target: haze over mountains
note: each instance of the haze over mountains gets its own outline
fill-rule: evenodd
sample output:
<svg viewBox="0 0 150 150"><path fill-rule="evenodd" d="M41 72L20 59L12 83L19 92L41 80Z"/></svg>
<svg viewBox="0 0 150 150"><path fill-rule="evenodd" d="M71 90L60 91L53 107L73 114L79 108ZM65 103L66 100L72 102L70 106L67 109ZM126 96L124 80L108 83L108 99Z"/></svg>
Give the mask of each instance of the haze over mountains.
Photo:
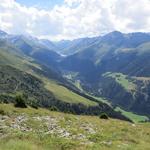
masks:
<svg viewBox="0 0 150 150"><path fill-rule="evenodd" d="M150 0L49 0L0 0L0 150L150 150Z"/></svg>
<svg viewBox="0 0 150 150"><path fill-rule="evenodd" d="M85 110L89 115L91 111L95 114L99 113L98 109L102 109L102 105L106 107L102 111L107 110L111 111L112 116L116 116L115 112L105 104L101 105L94 97L101 97L104 101L107 100L114 108L118 106L125 110L150 117L150 69L150 33L133 33L125 34L115 31L103 36L88 38L84 38L73 40L74 41L65 40L57 42L53 42L48 40L41 40L33 37L21 35L10 35L0 30L0 64L12 66L26 73L29 73L38 78L44 77L44 82L46 78L53 80L64 88L64 87L71 90L79 96L88 98L83 100L83 104L85 104L87 100L91 105L99 104L94 113L93 111L94 107L89 109L81 106L69 106L66 111L76 112L81 111L83 114ZM41 102L40 105L48 107L52 105L57 106L60 110L64 110L65 104L57 104L60 102L52 101L57 98L60 99L63 97L56 96L53 88L49 88L50 92L53 92L49 95L52 99L45 102ZM11 68L4 67L2 75L9 72L12 76ZM37 99L37 94L35 90L33 95L31 91L29 95ZM43 92L47 98L46 89ZM70 97L63 98L67 101ZM13 74L13 78L17 78L17 76ZM56 86L51 83L50 87ZM40 89L43 86L41 82ZM34 79L39 83L38 79ZM22 82L26 85L26 81ZM17 71L18 75L21 74ZM82 112L80 108L83 108ZM20 88L21 90L25 88Z"/></svg>

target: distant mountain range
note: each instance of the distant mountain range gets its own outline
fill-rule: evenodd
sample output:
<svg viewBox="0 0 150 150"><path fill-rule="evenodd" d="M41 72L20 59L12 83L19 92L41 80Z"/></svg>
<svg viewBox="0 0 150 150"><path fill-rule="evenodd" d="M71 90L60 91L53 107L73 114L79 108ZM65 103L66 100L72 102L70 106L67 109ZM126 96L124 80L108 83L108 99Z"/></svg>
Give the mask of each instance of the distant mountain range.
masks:
<svg viewBox="0 0 150 150"><path fill-rule="evenodd" d="M75 78L79 80L85 90L95 95L100 96L106 97L111 102L116 105L118 105L128 110L138 113L150 115L150 95L149 91L150 79L150 35L147 33L136 33L124 34L120 32L114 31L102 37L98 37L95 42L86 46L86 48L82 48L74 54L70 55L63 59L60 63L61 68L67 72L79 72ZM128 87L130 84L130 82L134 84L133 88ZM129 84L129 85L126 85L128 88L124 88L124 84ZM109 73L111 75L104 75Z"/></svg>
<svg viewBox="0 0 150 150"><path fill-rule="evenodd" d="M63 40L58 42L54 42L44 39L38 39L30 36L18 35L10 35L0 30L0 64L9 65L26 72L31 73L35 76L41 75L57 82L61 85L68 88L81 96L86 96L88 100L91 99L95 101L95 97L100 97L108 100L107 102L111 103L112 107L120 107L128 111L131 111L138 114L146 115L150 117L150 33L132 33L126 34L116 31L110 33L103 36L88 38L83 38L70 41L71 40Z"/></svg>
<svg viewBox="0 0 150 150"><path fill-rule="evenodd" d="M131 121L131 120L126 117L119 112L115 111L112 107L85 93L80 91L72 82L62 76L61 71L63 70L59 70L59 62L65 57L63 57L55 52L50 48L44 44L46 41L46 44L50 42L45 40L40 40L36 38L28 36L20 35L10 35L5 32L1 31L0 34L0 103L15 103L15 97L18 93L22 93L26 97L25 103L32 107L32 104L36 105L36 107L44 107L51 110L59 111L77 114L92 115L99 115L104 112L108 114L111 117Z"/></svg>

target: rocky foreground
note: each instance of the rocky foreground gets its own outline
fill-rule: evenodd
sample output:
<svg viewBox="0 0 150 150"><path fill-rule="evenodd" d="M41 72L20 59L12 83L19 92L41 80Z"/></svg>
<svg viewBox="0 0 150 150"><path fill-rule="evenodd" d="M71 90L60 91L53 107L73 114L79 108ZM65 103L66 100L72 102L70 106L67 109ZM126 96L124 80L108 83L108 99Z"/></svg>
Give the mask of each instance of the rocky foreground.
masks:
<svg viewBox="0 0 150 150"><path fill-rule="evenodd" d="M59 117L45 116L40 116L30 117L24 114L20 114L19 116L12 116L12 117L4 115L3 117L1 114L0 119L0 135L2 139L5 135L5 137L8 135L2 132L3 131L10 130L10 132L12 132L16 130L24 133L29 132L39 133L45 135L53 135L58 137L62 137L71 139L82 140L87 144L89 144L92 142L88 141L87 135L95 134L97 129L96 126L91 123L80 123L77 130L80 130L84 133L72 133L68 130L72 128L71 127L73 123L74 122L70 119L66 121L67 120L63 117ZM77 117L73 119L77 119L75 120L80 121L78 117ZM65 127L65 128L62 127L64 123Z"/></svg>
<svg viewBox="0 0 150 150"><path fill-rule="evenodd" d="M51 149L60 150L72 150L76 149L80 150L110 150L149 150L150 146L150 124L148 123L132 124L132 123L119 120L110 119L106 120L93 116L79 116L47 111L49 110L26 108L27 109L16 108L11 105L7 104L0 104L0 150L47 150Z"/></svg>

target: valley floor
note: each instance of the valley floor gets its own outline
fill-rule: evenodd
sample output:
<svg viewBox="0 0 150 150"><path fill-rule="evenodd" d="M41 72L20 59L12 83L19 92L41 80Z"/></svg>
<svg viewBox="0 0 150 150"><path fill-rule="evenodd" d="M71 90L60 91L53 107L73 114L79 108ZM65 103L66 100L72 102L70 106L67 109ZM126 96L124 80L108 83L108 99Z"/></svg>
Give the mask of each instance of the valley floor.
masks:
<svg viewBox="0 0 150 150"><path fill-rule="evenodd" d="M119 120L111 119L105 120L98 117L92 116L80 116L49 111L44 109L34 109L29 107L24 109L16 108L10 104L0 104L0 150L150 150L150 123L140 123L132 124L132 123Z"/></svg>

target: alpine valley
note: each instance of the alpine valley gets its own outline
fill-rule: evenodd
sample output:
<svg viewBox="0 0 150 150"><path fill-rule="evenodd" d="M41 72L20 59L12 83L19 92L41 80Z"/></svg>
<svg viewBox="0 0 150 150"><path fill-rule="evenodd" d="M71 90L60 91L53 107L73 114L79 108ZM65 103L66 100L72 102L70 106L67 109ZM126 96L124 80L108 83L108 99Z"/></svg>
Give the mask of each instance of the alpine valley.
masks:
<svg viewBox="0 0 150 150"><path fill-rule="evenodd" d="M10 149L14 150L23 149L20 146L24 145L24 149L38 150L57 149L55 150L77 149L77 147L82 150L91 149L89 150L126 149L141 149L145 150L149 148L149 140L150 100L150 33L144 33L140 32L124 34L118 31L115 31L102 36L86 38L82 38L73 40L51 41L44 39L39 39L35 37L24 35L15 35L9 34L0 30L0 123L0 150L6 150ZM136 133L137 129L140 132Z"/></svg>

